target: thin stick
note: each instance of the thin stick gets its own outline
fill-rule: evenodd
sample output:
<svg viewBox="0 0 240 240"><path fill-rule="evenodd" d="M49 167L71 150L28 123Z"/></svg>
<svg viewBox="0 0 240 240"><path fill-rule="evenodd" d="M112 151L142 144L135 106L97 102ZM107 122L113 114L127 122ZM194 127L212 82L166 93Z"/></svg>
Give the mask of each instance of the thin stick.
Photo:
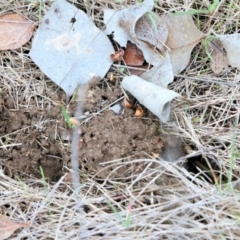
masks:
<svg viewBox="0 0 240 240"><path fill-rule="evenodd" d="M123 68L137 70L148 71L148 69L134 67L128 66L127 65L113 64L113 66Z"/></svg>
<svg viewBox="0 0 240 240"><path fill-rule="evenodd" d="M184 78L197 81L200 81L212 83L225 85L229 86L238 87L236 86L240 87L240 84L229 83L217 81L205 79L193 77L191 77L183 75L173 75L176 77Z"/></svg>
<svg viewBox="0 0 240 240"><path fill-rule="evenodd" d="M108 108L112 105L118 102L124 98L126 96L123 96L121 97L112 103L102 109L88 118L81 122L81 124L91 119L95 116L102 112Z"/></svg>
<svg viewBox="0 0 240 240"><path fill-rule="evenodd" d="M2 148L6 148L10 147L19 146L23 144L21 143L15 143L11 144L0 146L0 150Z"/></svg>
<svg viewBox="0 0 240 240"><path fill-rule="evenodd" d="M79 142L81 133L80 124L78 125L76 125L73 130L73 134L71 148L71 161L72 171L72 181L73 189L75 192L79 191L80 187L80 183L79 168ZM83 99L85 99L87 88L87 86L85 85L80 85L78 86L77 95L77 107L76 111L75 116L83 115Z"/></svg>

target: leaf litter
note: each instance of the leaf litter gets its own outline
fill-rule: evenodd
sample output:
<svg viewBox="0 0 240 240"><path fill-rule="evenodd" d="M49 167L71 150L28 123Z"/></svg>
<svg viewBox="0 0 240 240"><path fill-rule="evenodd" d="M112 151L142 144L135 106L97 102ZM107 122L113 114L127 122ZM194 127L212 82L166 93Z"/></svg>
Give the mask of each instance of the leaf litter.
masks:
<svg viewBox="0 0 240 240"><path fill-rule="evenodd" d="M104 22L106 25L105 34L112 34L113 31L114 38L115 41L119 43L121 47L126 47L128 40L135 44L140 48L143 53L145 60L153 65L157 65L161 61L162 57L154 49L150 44L141 40L137 38L136 29L137 25L139 29L138 31L138 35L143 38L144 34L142 31L141 25L137 23L141 17L152 10L154 2L150 0L146 0L142 3L140 3L133 5L128 8L118 11L113 10L109 9L104 9ZM149 41L154 41L151 36L147 38L151 40Z"/></svg>
<svg viewBox="0 0 240 240"><path fill-rule="evenodd" d="M125 38L119 41L120 44L126 45L125 54L126 63L133 66L143 64L144 59L141 53L141 49L146 54L146 49L140 47L147 45L152 49L147 54L152 55L154 51L161 51L161 61L151 69L142 74L140 78L135 75L125 77L122 82L123 88L133 95L137 100L157 116L162 122L166 122L170 115L170 101L179 95L171 90L167 89L168 84L173 81L174 73L183 71L188 64L192 49L203 38L203 33L197 29L193 22L191 15L175 16L168 15L159 17L155 14L148 13L152 10L153 5L153 1L145 1L119 11L110 16L114 10L106 9L105 12L106 33L110 31L114 28L114 39L118 42L118 30L124 33ZM33 42L33 46L30 55L48 76L60 86L66 93L68 97L72 95L79 83L84 84L90 81L90 77L98 75L101 79L106 73L112 63L111 58L113 55L113 48L106 36L91 23L88 23L89 19L82 11L78 10L70 4L59 0L54 3L44 18L42 24L37 32ZM103 71L96 70L94 60L101 59L106 56L106 64ZM89 27L90 31L95 33L86 37L87 41L82 43L83 33L80 31L85 31L85 26ZM107 52L102 52L97 48L92 52L92 45L95 41L101 46L106 46ZM111 107L115 113L120 114L121 109L119 103ZM87 50L90 50L91 57L87 60L81 57L87 55ZM120 49L122 55L113 60L121 60L124 55L124 51ZM80 69L84 76L77 76L77 68ZM56 55L60 60L65 59L59 64L60 61L52 61ZM76 51L81 53L80 57L73 54ZM104 42L98 42L97 38L102 38ZM63 9L68 9L63 15ZM175 26L180 22L180 28ZM74 15L75 22L71 22ZM38 45L45 46L39 49ZM135 42L136 44L129 42L129 40ZM56 35L56 28L59 32ZM80 52L83 48L85 52ZM58 69L58 71L53 71L53 69ZM100 58L98 54L100 51Z"/></svg>
<svg viewBox="0 0 240 240"><path fill-rule="evenodd" d="M37 31L33 40L30 56L34 61L46 75L65 91L68 98L72 96L78 84L86 84L94 77L98 77L103 78L109 69L112 63L110 56L114 51L112 45L106 35L101 30L97 28L85 13L66 1L60 0L56 0L52 5L50 9L44 17L42 23ZM77 20L72 24L72 18Z"/></svg>
<svg viewBox="0 0 240 240"><path fill-rule="evenodd" d="M239 230L235 227L234 222L229 220L229 217L224 223L224 228L222 228L221 224L216 221L215 225L213 226L211 225L209 230L209 226L207 225L200 229L196 228L196 232L195 231L193 236L191 231L190 233L186 229L186 225L180 225L182 224L181 220L179 223L179 218L175 219L175 217L174 213L175 213L179 216L180 214L182 217L182 208L186 209L186 208L191 210L191 214L187 215L188 213L185 214L185 218L187 218L191 225L190 227L194 226L198 226L199 228L199 223L198 219L197 222L195 216L197 216L197 219L202 218L200 219L205 219L207 223L208 220L209 212L211 212L211 209L215 209L220 207L222 209L226 208L225 204L226 202L227 201L221 202L222 198L218 196L219 192L217 191L208 191L210 190L209 185L202 181L201 181L195 177L194 178L190 175L187 175L187 178L186 178L182 176L186 176L187 173L182 170L184 169L180 169L176 168L176 169L170 165L164 164L164 162L158 161L158 165L162 167L158 168L155 168L160 174L161 179L165 179L164 177L168 174L164 174L167 172L171 174L172 179L174 178L178 183L181 182L180 186L173 191L179 191L177 196L181 196L185 199L189 199L191 194L195 193L194 194L194 197L196 201L192 204L186 206L186 201L181 202L181 200L179 203L179 198L176 199L176 192L174 192L174 195L169 195L167 189L165 192L161 192L161 196L163 196L167 199L166 202L159 202L157 203L161 203L161 209L155 209L153 210L157 212L159 218L159 216L163 212L163 206L168 206L167 211L172 213L171 215L171 219L168 219L176 222L179 224L176 226L171 226L171 221L168 227L182 227L183 230L187 232L189 238L189 234L194 237L196 233L203 234L205 234L204 233L203 229L208 228L208 238L211 233L215 234L217 229L217 231L221 230L223 234L225 234L224 230L227 225L232 229L233 227L236 232ZM174 129L174 131L181 130L185 140L189 141L189 140L194 143L198 146L201 147L202 142L204 142L206 136L207 136L208 139L213 139L208 135L210 130L211 132L211 126L212 122L208 123L207 131L204 129L205 125L201 125L199 129L197 124L194 124L194 126L190 126L191 124L191 120L189 120L189 117L191 117L188 113L184 112L185 110L180 105L180 108L179 109L175 109L174 111L180 120L179 120L178 124L174 125L175 124L171 125L171 129ZM143 180L145 184L147 178L147 180L154 178L157 175L151 175L151 173L144 175L146 173L144 168L142 168L141 164L135 169L137 174L138 173L142 173L135 176L137 176L136 181ZM141 192L137 192L138 195L134 195L134 199L136 197L138 201L142 204L141 207L146 205L146 201L145 200L141 200L147 198L146 197L141 195L142 192L147 193L148 188L144 186L143 188L141 185L141 190L138 190ZM94 87L99 89L93 94L95 94L94 96L97 100L101 100L101 96L102 97L106 98L106 93L97 95L100 93L101 85L103 83L100 83ZM172 201L167 200L175 198L178 202L178 206L174 206L174 208L169 210L169 206L171 205ZM118 148L114 148L108 144L109 150L110 152L111 150L113 155L114 154L120 151L122 147ZM121 163L118 159L118 162L113 162L112 166L113 168L122 166L121 164L125 165L126 164L121 161ZM229 213L233 219L236 214L237 214L235 208L238 209L238 204L234 201L235 206L234 211ZM105 196L106 192L102 191L102 186L95 184L96 185L92 187L98 187L94 190L99 191ZM115 129L117 129L118 125L117 121L112 125L114 117L108 123L109 126L114 126ZM154 217L154 220L159 222L160 220L151 214L146 214L146 219L148 215L152 217L147 220L151 222ZM216 96L214 100L216 102L212 102L212 105L216 105L218 100L221 100L218 104L225 104L223 103L222 103L222 98L220 99ZM165 230L169 232L168 237L172 237L172 238L176 237L175 232L174 234L171 228L171 232L170 233L169 228ZM94 132L93 130L89 136L90 142L95 140L96 136L94 136ZM221 123L221 119L220 119L215 127L215 129L221 128L222 127ZM81 161L86 164L87 169L89 166L95 166L93 165L88 165L87 161L84 157ZM186 59L186 57L189 53L189 49L185 49L185 47L179 47L182 48L182 49L183 54L185 50L186 50L187 53L184 59ZM129 126L128 125L124 123L125 130L123 127L122 132L127 132ZM221 141L220 136L216 136L214 139L214 143ZM174 69L174 73L179 71L182 69L184 69L185 63L179 69L175 68ZM105 180L107 174L109 177L109 171L107 171L102 174L102 176ZM152 202L153 197L152 195L150 200L149 200L151 207L154 206L154 202ZM216 116L219 116L219 110L213 109L212 108L213 113L215 111ZM110 127L106 130L105 135L112 135L108 132L112 128ZM96 207L99 202L98 203L92 199L94 203L94 211L96 211ZM98 126L104 125L104 116L102 116L102 121ZM136 222L134 222L134 215L133 218L133 222L131 222L131 225L135 227L136 226ZM96 148L94 150L92 147L92 152L98 148L98 144L100 141L99 142L95 142L96 144L95 143ZM162 59L166 60L165 56L167 56L167 53L162 54ZM167 237L161 233L157 233L160 234L156 238L157 240L161 234L161 238L162 237ZM227 51L226 43L225 45L223 44L225 49L228 55L229 53L228 49ZM90 163L94 163L95 159L93 155ZM100 164L100 166L104 166L104 170L106 170L105 165L106 167L107 163L103 164ZM137 206L133 205L133 209L136 210L135 213L137 213ZM189 128L185 128L184 123L185 125L184 121L186 121L186 126L188 123ZM172 50L171 48L167 49L168 46L166 44L166 51L168 51ZM125 168L126 172L131 166L130 167L126 165ZM118 195L112 197L113 202L115 198L119 196L119 193ZM130 184L130 187L129 185L125 186L130 188L129 189L133 187L134 186ZM209 208L209 204L208 200L212 200L209 202L213 203ZM192 211L194 211L194 219L190 218L192 217ZM98 139L103 139L103 135L100 136L102 137L97 136ZM88 235L89 231L86 229L87 230L83 233ZM217 109L223 109L225 106L221 105L220 105L221 107ZM166 227L165 223L161 225L162 228ZM93 103L90 101L87 102L90 106ZM145 143L144 135L141 141ZM110 93L108 96L110 103L113 99L110 100ZM159 74L153 73L158 76L158 75L161 76L161 70ZM104 152L101 156L101 158L105 157ZM196 99L194 99L190 96L192 101L196 101ZM201 110L201 106L198 105L199 111ZM85 130L85 134L86 134L88 130L86 127ZM109 144L113 140L109 139L108 139ZM121 203L117 202L115 203L122 206ZM190 108L191 113L194 114L195 109L193 112ZM117 135L121 136L120 130ZM225 136L221 139L225 139L228 137L224 135ZM160 60L160 64L156 64L156 66L161 65L161 61ZM195 134L199 136L200 139L197 139L196 135ZM135 125L131 124L130 129ZM169 186L168 182L163 183ZM216 205L212 202L216 201L217 203ZM112 168L111 173L115 172ZM207 238L206 234L202 237ZM211 100L208 96L208 99L211 103ZM88 170L94 170L94 167ZM148 184L152 185L154 183L152 182ZM207 211L205 212L204 208L207 208ZM120 211L121 215L123 212L121 209ZM161 219L167 216L163 215ZM132 113L131 113L127 116L130 117ZM202 119L206 118L205 114ZM123 140L119 138L119 142ZM171 143L172 141L170 138L169 142ZM181 139L177 139L177 141L181 141ZM85 153L89 152L89 148ZM117 173L121 176L121 172ZM117 180L114 184L115 184L116 187L117 182ZM131 193L128 197L132 197ZM98 216L98 224L99 222L99 214ZM109 215L108 217L108 225L109 223ZM146 232L144 232L144 236L146 236ZM182 236L186 236L184 232ZM171 55L172 60L174 55ZM189 89L191 94L192 89ZM147 132L147 129L142 132ZM192 183L197 182L197 185ZM123 196L124 201L126 200L125 196L124 198ZM213 216L216 213L212 212ZM158 86L155 83L154 84L154 86ZM111 116L117 117L118 116L112 115ZM207 135L205 136L204 137L204 132ZM175 106L179 106L179 105L174 104ZM135 138L133 133L132 137ZM185 193L181 190L184 189ZM145 225L148 226L146 221ZM148 44L147 42L148 46L150 46L149 42ZM233 66L233 63L231 63L231 66ZM128 140L127 139L127 143L126 146L128 144ZM104 144L99 147L103 147ZM100 167L98 167L98 170L100 170ZM114 176L110 174L112 178ZM188 179L192 179L189 182ZM145 221L145 218L143 218L143 221ZM89 144L87 147L90 148ZM135 219L139 221L139 216L138 219ZM201 134L198 133L199 130ZM156 193L156 190L153 194L154 194ZM65 235L66 233L68 231L65 231ZM169 55L171 53L169 52L168 52ZM162 61L163 64L165 62L163 61ZM227 108L229 106L227 105L226 105ZM91 126L94 128L94 125ZM135 180L132 179L132 181L135 181ZM205 196L203 193L206 193ZM54 43L58 43L57 41ZM157 69L153 70L157 71ZM170 77L168 81L170 81ZM167 85L165 82L165 86ZM100 99L99 95L101 95ZM200 205L197 203L201 203ZM202 209L202 205L204 206ZM150 228L151 230L151 226L149 226ZM59 229L59 233L60 235L60 231ZM184 86L183 84L181 87ZM208 90L211 91L212 89ZM178 92L182 92L182 89L181 91ZM130 149L132 146L131 144ZM189 94L189 92L186 93ZM116 155L113 156L116 157ZM133 179L135 175L131 175L134 176ZM120 195L122 195L121 192ZM186 222L183 223L186 224ZM150 236L153 237L153 235ZM181 100L176 100L179 101ZM96 102L95 105L96 107ZM145 110L144 113L145 115ZM136 120L135 123L136 125ZM187 132L189 131L190 133ZM167 142L166 140L165 143ZM99 149L98 150L100 153ZM208 193L210 192L211 194ZM225 212L220 212L223 213ZM200 215L198 214L201 213ZM203 191L204 188L204 192Z"/></svg>
<svg viewBox="0 0 240 240"><path fill-rule="evenodd" d="M137 22L135 27L136 37L141 40L145 41L159 49L159 50L164 51L165 44L167 40L168 36L168 29L166 23L161 21L156 15L151 13L147 13L142 16Z"/></svg>

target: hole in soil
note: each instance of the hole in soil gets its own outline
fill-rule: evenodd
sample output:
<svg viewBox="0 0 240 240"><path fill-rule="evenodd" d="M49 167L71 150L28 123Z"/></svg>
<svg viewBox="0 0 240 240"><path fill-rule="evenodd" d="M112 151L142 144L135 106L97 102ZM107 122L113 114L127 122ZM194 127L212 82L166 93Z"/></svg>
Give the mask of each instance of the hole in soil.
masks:
<svg viewBox="0 0 240 240"><path fill-rule="evenodd" d="M207 159L201 155L202 156L191 157L193 158L188 158L188 162L186 168L188 171L198 175L200 178L204 178L207 182L214 184L219 183L219 182L224 183L227 181L227 177L221 174L221 170L217 164L212 160L208 158Z"/></svg>
<svg viewBox="0 0 240 240"><path fill-rule="evenodd" d="M102 96L102 100L105 101L109 99L105 96Z"/></svg>

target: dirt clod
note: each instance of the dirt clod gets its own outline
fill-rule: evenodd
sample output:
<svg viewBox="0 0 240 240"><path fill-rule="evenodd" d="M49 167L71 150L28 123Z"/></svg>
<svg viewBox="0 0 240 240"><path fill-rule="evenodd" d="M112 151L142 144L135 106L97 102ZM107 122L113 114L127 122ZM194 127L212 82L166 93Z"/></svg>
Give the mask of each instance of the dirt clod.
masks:
<svg viewBox="0 0 240 240"><path fill-rule="evenodd" d="M130 161L131 157L138 158L145 158L149 154L158 151L158 141L159 133L157 130L158 123L151 113L149 111L145 111L143 116L139 118L134 116L136 110L132 109L123 108L122 114L117 115L109 109L95 116L89 123L82 125L82 137L83 143L80 152L80 162L82 171L98 172L99 170L98 176L103 178L106 177L106 170L102 171L103 167L100 163L105 163L109 161L119 159L119 161ZM101 83L91 87L86 102L86 110L90 110L90 101L92 109L99 109L112 102L117 100L121 95L120 89L113 86L109 91L109 85L104 87ZM125 166L111 173L111 168L108 170L112 177L123 177L130 176L129 165L125 165ZM100 105L105 101L104 106ZM137 165L131 170L134 171Z"/></svg>

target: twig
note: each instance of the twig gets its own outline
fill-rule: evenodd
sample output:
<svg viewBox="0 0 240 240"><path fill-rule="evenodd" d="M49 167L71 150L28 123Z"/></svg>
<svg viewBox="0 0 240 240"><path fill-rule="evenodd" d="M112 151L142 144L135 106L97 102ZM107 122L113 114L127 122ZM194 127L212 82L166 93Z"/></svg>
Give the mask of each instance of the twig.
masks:
<svg viewBox="0 0 240 240"><path fill-rule="evenodd" d="M76 125L73 130L73 135L71 147L71 157L72 175L72 182L74 191L78 191L76 190L79 189L80 185L80 179L78 171L79 169L79 143L81 131L80 127L80 123L79 125ZM83 99L85 99L87 88L87 86L85 85L79 85L77 91L77 101L76 99L77 104L77 108L75 114L75 116L82 116L83 114Z"/></svg>
<svg viewBox="0 0 240 240"><path fill-rule="evenodd" d="M149 70L147 69L141 68L124 65L118 64L113 64L113 66L123 68L136 70L147 71Z"/></svg>
<svg viewBox="0 0 240 240"><path fill-rule="evenodd" d="M0 149L2 148L6 148L5 149L9 147L20 146L23 144L21 143L12 143L14 144L9 144L1 146L0 145Z"/></svg>
<svg viewBox="0 0 240 240"><path fill-rule="evenodd" d="M90 120L91 119L95 116L102 112L108 108L112 105L118 102L124 98L124 96L121 97L107 106L102 109L88 118L81 122L81 124ZM82 116L81 114L80 116Z"/></svg>
<svg viewBox="0 0 240 240"><path fill-rule="evenodd" d="M201 81L206 82L220 84L230 86L236 87L240 87L240 84L229 83L217 81L205 79L193 77L191 77L183 75L173 75L176 77L184 78L197 81Z"/></svg>

